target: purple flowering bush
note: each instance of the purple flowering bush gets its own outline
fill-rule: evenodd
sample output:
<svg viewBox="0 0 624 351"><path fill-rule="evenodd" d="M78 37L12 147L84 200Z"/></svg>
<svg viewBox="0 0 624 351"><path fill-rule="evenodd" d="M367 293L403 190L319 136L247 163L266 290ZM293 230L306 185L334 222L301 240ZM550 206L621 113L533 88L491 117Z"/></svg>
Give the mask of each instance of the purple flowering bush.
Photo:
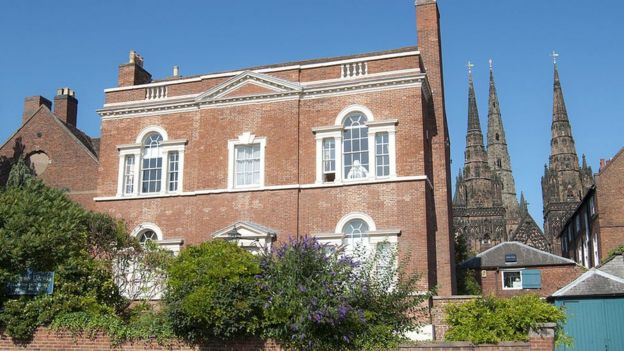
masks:
<svg viewBox="0 0 624 351"><path fill-rule="evenodd" d="M262 320L262 336L276 341L284 347L294 350L372 350L397 346L403 339L404 334L418 327L417 313L422 301L427 298L427 294L416 294L418 276L403 274L399 264L380 264L380 260L388 263L388 257L377 254L369 254L352 257L334 253L313 238L305 237L290 240L262 258L260 264L261 272L257 277L259 286L265 295Z"/></svg>

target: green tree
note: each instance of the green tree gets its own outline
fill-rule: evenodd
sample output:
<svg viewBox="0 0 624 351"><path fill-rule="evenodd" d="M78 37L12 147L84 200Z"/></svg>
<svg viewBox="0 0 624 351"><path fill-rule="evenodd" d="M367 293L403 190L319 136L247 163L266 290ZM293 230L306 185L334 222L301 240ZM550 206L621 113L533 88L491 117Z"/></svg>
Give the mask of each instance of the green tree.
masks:
<svg viewBox="0 0 624 351"><path fill-rule="evenodd" d="M90 232L88 224L94 216L66 197L62 191L46 187L39 179L25 175L19 161L12 169L12 180L4 192L0 192L0 309L4 309L0 316L0 324L4 324L9 335L18 339L28 339L37 326L49 323L60 314L75 311L82 311L114 313L127 307L127 302L120 294L111 276L111 261L98 260L89 254L92 250L92 236L113 234L95 231ZM55 272L54 291L52 295L9 297L6 285L28 270Z"/></svg>
<svg viewBox="0 0 624 351"><path fill-rule="evenodd" d="M26 180L33 177L34 173L32 169L26 162L23 157L19 157L15 163L11 168L7 181L6 186L9 187L18 187L24 184Z"/></svg>
<svg viewBox="0 0 624 351"><path fill-rule="evenodd" d="M232 243L220 240L215 240L185 249L171 264L168 271L169 275L166 293L166 309L174 330L177 335L190 342L198 342L215 338L228 339L239 336L256 334L258 330L261 305L261 292L258 287L255 277L260 271L257 258L248 252Z"/></svg>
<svg viewBox="0 0 624 351"><path fill-rule="evenodd" d="M475 253L470 251L468 245L465 235L460 233L455 236L455 255L456 269L457 289L459 295L480 295L482 292L475 270L460 267L460 264L464 261L475 255Z"/></svg>

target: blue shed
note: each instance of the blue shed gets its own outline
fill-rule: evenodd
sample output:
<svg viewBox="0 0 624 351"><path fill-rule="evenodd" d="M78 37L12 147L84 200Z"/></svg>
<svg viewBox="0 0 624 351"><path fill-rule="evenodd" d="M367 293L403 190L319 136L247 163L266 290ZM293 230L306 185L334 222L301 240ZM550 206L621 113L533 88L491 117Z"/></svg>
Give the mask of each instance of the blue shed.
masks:
<svg viewBox="0 0 624 351"><path fill-rule="evenodd" d="M572 348L562 345L557 347L557 351L580 350L604 350L609 351L624 350L624 259L622 255L617 255L600 267L591 269L572 282L549 297L556 305L565 307L568 319L564 327L564 332L575 340Z"/></svg>

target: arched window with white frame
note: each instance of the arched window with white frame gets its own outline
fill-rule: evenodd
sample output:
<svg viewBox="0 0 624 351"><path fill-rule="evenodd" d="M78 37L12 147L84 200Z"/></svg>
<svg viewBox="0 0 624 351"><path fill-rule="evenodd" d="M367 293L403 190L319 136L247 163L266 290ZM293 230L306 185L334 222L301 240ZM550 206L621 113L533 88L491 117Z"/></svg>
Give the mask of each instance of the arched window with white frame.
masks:
<svg viewBox="0 0 624 351"><path fill-rule="evenodd" d="M318 127L311 129L315 133L316 143L316 183L337 183L396 178L396 126L399 120L393 119L376 120L370 110L364 106L355 104L347 107L340 112L336 118L335 125Z"/></svg>
<svg viewBox="0 0 624 351"><path fill-rule="evenodd" d="M186 140L169 140L166 130L157 126L151 126L143 129L139 134L134 144L119 145L119 177L117 197L148 195L178 194L182 189L184 154Z"/></svg>

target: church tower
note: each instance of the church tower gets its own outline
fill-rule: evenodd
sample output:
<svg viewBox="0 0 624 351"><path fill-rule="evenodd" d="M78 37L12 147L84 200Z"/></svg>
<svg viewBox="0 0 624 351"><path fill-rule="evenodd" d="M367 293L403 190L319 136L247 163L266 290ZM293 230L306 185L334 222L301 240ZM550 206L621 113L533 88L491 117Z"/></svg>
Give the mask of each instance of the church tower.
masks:
<svg viewBox="0 0 624 351"><path fill-rule="evenodd" d="M453 220L455 235L463 235L471 249L477 252L482 251L503 241L507 240L505 217L505 211L502 198L502 183L499 177L492 170L488 162L488 155L483 142L483 137L478 112L471 69L473 65L469 63L468 119L465 154L465 161L463 170L457 178L455 195L453 201Z"/></svg>
<svg viewBox="0 0 624 351"><path fill-rule="evenodd" d="M591 168L587 166L584 155L582 168L580 166L564 100L556 60L557 54L553 53L554 61L554 81L553 108L551 130L551 150L548 166L545 165L544 174L541 181L542 185L544 224L545 235L553 244L554 252L559 253L560 251L556 238L562 227L563 223L576 207L586 192L593 183L593 177Z"/></svg>
<svg viewBox="0 0 624 351"><path fill-rule="evenodd" d="M506 140L494 78L493 71L492 60L490 60L489 92L488 107L488 121L487 144L488 163L490 167L498 176L502 183L502 201L506 211L507 233L511 233L517 228L520 218L519 204L517 198L511 163Z"/></svg>

